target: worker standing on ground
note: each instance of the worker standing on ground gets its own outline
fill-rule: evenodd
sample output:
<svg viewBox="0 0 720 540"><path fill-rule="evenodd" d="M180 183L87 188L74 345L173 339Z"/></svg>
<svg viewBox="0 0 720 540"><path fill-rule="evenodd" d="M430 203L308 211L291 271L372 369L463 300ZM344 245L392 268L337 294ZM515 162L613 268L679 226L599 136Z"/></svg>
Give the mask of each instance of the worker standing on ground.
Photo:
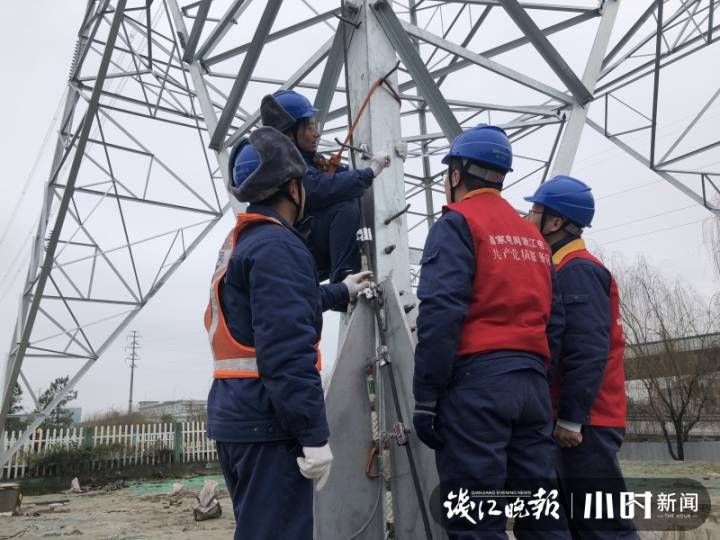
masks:
<svg viewBox="0 0 720 540"><path fill-rule="evenodd" d="M525 220L501 197L502 183L512 164L511 145L504 131L496 126L480 125L456 137L443 161L448 167L444 182L447 203L441 218L430 229L423 252L418 294L420 300L413 390L416 403L413 421L418 438L436 451L436 462L441 483L458 482L487 489L531 488L524 480L543 482L554 477L551 407L546 382L546 365L562 331L563 317L559 298L554 296L554 279L549 248L537 230ZM494 517L485 512L485 519L469 534L463 524L447 523L449 538L505 538L505 515ZM562 517L555 530L532 531L523 523L514 523L518 538L569 538Z"/></svg>
<svg viewBox="0 0 720 540"><path fill-rule="evenodd" d="M624 483L617 456L623 441L627 410L624 375L624 355L625 343L620 311L618 288L611 274L600 261L589 252L582 237L583 229L591 226L595 211L594 199L590 187L578 179L566 176L558 176L543 184L526 200L534 203L527 217L542 233L551 247L566 315L566 323L559 364L550 371L553 409L557 423L553 434L559 447L558 468L561 485L566 491L623 491ZM619 519L606 522L571 520L571 527L578 538L638 538L631 522ZM613 515L619 516L619 506Z"/></svg>
<svg viewBox="0 0 720 540"><path fill-rule="evenodd" d="M361 268L357 239L357 233L361 226L359 199L385 167L390 165L390 156L384 152L376 152L370 156L365 168L354 170L341 166L331 172L329 162L317 152L320 135L315 117L318 110L313 107L307 98L292 90L283 90L264 97L261 104L262 125L273 127L287 135L299 149L307 166L307 172L303 179L307 195L307 216L311 218L309 244L319 268L322 281L328 277L331 283L341 282L346 275L358 272Z"/></svg>
<svg viewBox="0 0 720 540"><path fill-rule="evenodd" d="M214 359L214 379L208 399L209 436L217 442L218 456L233 503L237 526L234 538L261 540L311 540L313 532L313 479L320 490L328 478L332 461L320 373L321 362L318 345L322 327L322 302L315 263L300 234L293 227L303 216L305 197L302 179L307 167L297 150L285 136L270 127L257 129L236 155L232 192L241 202L250 202L246 213L238 213L235 226L222 247L212 281L210 300L205 319ZM341 303L367 285L367 276L335 286L336 303Z"/></svg>

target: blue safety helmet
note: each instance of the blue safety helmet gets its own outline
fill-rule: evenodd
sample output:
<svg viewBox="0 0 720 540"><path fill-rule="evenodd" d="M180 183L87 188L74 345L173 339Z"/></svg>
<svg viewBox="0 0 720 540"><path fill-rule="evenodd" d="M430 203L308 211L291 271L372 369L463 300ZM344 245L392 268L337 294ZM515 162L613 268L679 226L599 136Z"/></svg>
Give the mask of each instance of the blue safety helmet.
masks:
<svg viewBox="0 0 720 540"><path fill-rule="evenodd" d="M257 152L250 143L249 139L243 139L233 153L234 157L233 161L232 180L232 184L235 188L239 188L242 184L260 165L260 158Z"/></svg>
<svg viewBox="0 0 720 540"><path fill-rule="evenodd" d="M310 118L320 111L313 107L309 100L302 95L292 90L282 90L273 94L273 96L279 105L296 120L304 118Z"/></svg>
<svg viewBox="0 0 720 540"><path fill-rule="evenodd" d="M574 223L582 227L590 227L595 211L594 197L589 186L583 182L573 177L560 175L552 178L539 186L534 195L525 198L525 200L549 208Z"/></svg>
<svg viewBox="0 0 720 540"><path fill-rule="evenodd" d="M485 124L481 124L460 134L454 139L447 155L443 158L442 163L447 165L452 158L466 159L478 164L487 166L505 173L512 170L512 150L510 142L504 130L498 127Z"/></svg>

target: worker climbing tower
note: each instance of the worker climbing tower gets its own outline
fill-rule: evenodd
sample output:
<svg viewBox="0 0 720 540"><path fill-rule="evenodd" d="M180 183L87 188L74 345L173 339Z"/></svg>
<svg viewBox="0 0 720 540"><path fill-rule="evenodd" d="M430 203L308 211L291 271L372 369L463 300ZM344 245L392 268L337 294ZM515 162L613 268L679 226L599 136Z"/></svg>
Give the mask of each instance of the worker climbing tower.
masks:
<svg viewBox="0 0 720 540"><path fill-rule="evenodd" d="M357 238L379 282L341 325L338 357L325 388L335 461L329 485L316 499L317 538L442 538L428 508L435 482L433 458L411 432L415 298L413 294L425 235L443 205L441 159L454 135L483 121L507 130L517 156L506 191L521 182L527 192L553 173L570 173L585 125L716 216L719 176L712 166L720 145L707 125L718 105L720 83L687 70L691 59L717 58L718 0L591 0L503 1L277 0L88 0L80 26L57 143L18 313L16 329L1 383L0 437L18 380L31 397L50 362L73 369L68 385L30 424L20 438L0 443L0 466L29 440L45 416L72 389L227 212L243 208L227 194L228 149L259 124L259 99L277 90L293 88L313 98L323 132L320 151L339 154L348 165L361 167L364 150L389 152L392 160L363 200L364 226ZM694 99L674 101L670 118L662 106L675 91L678 80L692 87Z"/></svg>

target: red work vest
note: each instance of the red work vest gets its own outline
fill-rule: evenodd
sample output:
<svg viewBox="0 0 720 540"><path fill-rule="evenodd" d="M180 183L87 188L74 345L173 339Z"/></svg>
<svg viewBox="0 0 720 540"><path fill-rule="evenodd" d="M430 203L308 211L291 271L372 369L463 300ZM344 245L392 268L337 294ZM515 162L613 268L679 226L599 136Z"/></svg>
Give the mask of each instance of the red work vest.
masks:
<svg viewBox="0 0 720 540"><path fill-rule="evenodd" d="M610 344L608 357L602 381L590 413L589 425L602 427L626 428L627 399L625 389L624 362L625 341L620 310L619 292L615 281L611 275L610 298L610 308L611 326L609 334ZM583 259L591 261L601 267L605 268L602 262L587 251L583 240L579 239L571 242L554 254L553 259L559 272L566 264L575 259ZM551 391L553 411L556 418L562 374L562 355Z"/></svg>
<svg viewBox="0 0 720 540"><path fill-rule="evenodd" d="M274 218L254 213L239 213L236 217L236 225L226 238L220 250L214 273L211 282L209 303L205 311L204 322L209 338L214 361L213 372L214 378L259 378L255 349L239 342L233 337L227 325L225 317L221 308L220 293L220 286L226 275L229 261L239 236L248 226L259 223L272 223L283 227L281 222ZM318 356L317 365L319 371L321 367L321 356L318 343L316 347Z"/></svg>
<svg viewBox="0 0 720 540"><path fill-rule="evenodd" d="M550 315L552 302L551 256L548 246L536 227L521 218L509 203L501 197L499 191L492 189L480 189L469 192L459 203L448 204L448 208L462 215L467 223L473 240L476 268L469 310L462 327L457 355L465 355L502 350L514 350L538 354L548 361L549 351L546 330Z"/></svg>

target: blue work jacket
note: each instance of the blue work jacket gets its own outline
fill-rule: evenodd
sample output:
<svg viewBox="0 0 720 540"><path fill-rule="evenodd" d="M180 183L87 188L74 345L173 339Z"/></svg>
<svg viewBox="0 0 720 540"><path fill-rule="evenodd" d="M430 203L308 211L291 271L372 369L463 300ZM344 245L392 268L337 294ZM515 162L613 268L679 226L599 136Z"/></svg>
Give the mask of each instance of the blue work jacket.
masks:
<svg viewBox="0 0 720 540"><path fill-rule="evenodd" d="M471 302L473 282L477 268L474 252L474 244L469 227L463 216L452 210L442 215L429 231L424 250L420 279L417 293L420 301L417 323L418 344L415 353L414 397L417 402L434 402L441 398L452 383L454 370L460 366L464 371L471 370L483 376L491 376L521 369L534 369L546 376L546 370L542 356L527 352L512 350L502 350L466 356L457 356L460 333ZM564 325L564 312L554 269L552 275L552 309L547 328L547 333L551 359L556 359L560 351Z"/></svg>
<svg viewBox="0 0 720 540"><path fill-rule="evenodd" d="M374 178L373 172L371 168L351 170L344 166L339 166L334 174L323 171L327 162L318 154L312 154L303 153L308 169L303 181L306 192L308 212L334 205L340 202L353 200L361 197L366 189L370 187Z"/></svg>
<svg viewBox="0 0 720 540"><path fill-rule="evenodd" d="M347 287L342 283L319 286L315 263L300 234L270 208L251 204L246 210L279 219L286 227L280 227L271 223L254 225L240 235L232 254L220 295L223 313L232 336L239 342L256 349L259 378L214 379L208 398L208 429L210 438L225 442L260 442L294 439L304 446L322 445L329 437L320 375L316 368L317 352L315 347L322 333L322 310L346 305L348 301Z"/></svg>

